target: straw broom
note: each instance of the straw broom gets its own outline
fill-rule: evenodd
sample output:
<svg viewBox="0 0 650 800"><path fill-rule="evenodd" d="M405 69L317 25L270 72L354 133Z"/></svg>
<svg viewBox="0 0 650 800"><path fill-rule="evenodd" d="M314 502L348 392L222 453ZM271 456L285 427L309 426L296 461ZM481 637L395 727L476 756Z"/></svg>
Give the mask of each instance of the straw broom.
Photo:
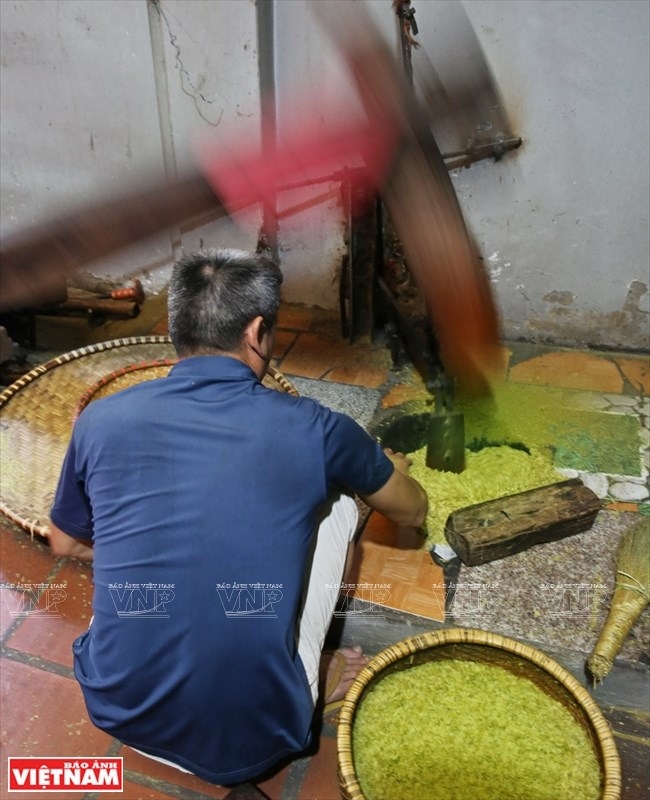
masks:
<svg viewBox="0 0 650 800"><path fill-rule="evenodd" d="M644 517L623 534L617 553L615 586L609 613L591 654L587 660L587 666L595 682L601 681L611 670L615 658L622 646L625 639L644 609L650 601L650 520Z"/></svg>

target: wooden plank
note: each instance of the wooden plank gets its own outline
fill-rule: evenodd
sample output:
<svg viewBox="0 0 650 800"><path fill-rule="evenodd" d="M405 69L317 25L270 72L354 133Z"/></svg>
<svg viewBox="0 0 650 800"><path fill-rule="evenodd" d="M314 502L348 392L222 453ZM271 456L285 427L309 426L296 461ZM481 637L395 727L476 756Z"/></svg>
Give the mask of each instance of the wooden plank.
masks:
<svg viewBox="0 0 650 800"><path fill-rule="evenodd" d="M462 561L469 566L482 564L520 552L536 544L558 540L588 530L593 524L601 505L599 498L577 478L474 505L453 512L447 519L445 533L447 539Z"/></svg>

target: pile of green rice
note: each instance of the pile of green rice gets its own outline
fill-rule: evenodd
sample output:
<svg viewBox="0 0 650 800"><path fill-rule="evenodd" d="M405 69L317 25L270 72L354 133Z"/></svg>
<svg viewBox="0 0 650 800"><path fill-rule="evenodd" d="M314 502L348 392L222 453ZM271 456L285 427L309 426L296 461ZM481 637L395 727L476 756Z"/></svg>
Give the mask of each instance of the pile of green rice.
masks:
<svg viewBox="0 0 650 800"><path fill-rule="evenodd" d="M431 469L426 466L426 447L408 455L414 461L408 473L424 487L429 499L429 510L426 522L427 544L445 543L444 528L449 514L465 507L561 481L565 479L549 462L548 456L540 449L530 447L530 453L507 446L496 446L482 448L479 452L465 451L466 466L462 474Z"/></svg>
<svg viewBox="0 0 650 800"><path fill-rule="evenodd" d="M600 769L596 755L586 733L568 710L528 681L494 665L456 660L427 663L386 676L364 696L355 718L353 730L353 753L357 777L367 800L577 800L596 800L600 795Z"/></svg>

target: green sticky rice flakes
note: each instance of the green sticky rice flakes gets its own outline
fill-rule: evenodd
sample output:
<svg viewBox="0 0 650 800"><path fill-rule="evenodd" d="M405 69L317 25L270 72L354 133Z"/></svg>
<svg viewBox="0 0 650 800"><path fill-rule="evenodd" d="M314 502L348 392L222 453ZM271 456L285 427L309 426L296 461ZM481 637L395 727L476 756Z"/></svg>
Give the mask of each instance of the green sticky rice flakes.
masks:
<svg viewBox="0 0 650 800"><path fill-rule="evenodd" d="M365 695L355 717L353 731L353 751L356 774L367 800L574 800L596 800L600 795L600 766L588 736L568 710L529 681L499 667L469 661L449 660L427 663L386 676Z"/></svg>
<svg viewBox="0 0 650 800"><path fill-rule="evenodd" d="M565 479L552 465L542 450L530 447L530 453L507 446L484 447L477 452L465 451L465 470L461 473L433 470L426 466L426 447L408 455L413 461L409 474L423 486L429 498L429 508L426 524L427 544L447 543L443 532L449 513L469 506L561 481Z"/></svg>
<svg viewBox="0 0 650 800"><path fill-rule="evenodd" d="M508 381L494 387L491 396L480 399L468 398L459 402L454 409L464 414L466 441L484 438L494 442L523 442L529 447L547 448L556 467L625 475L641 475L641 462L639 456L639 422L635 415L614 414L581 407L585 394L546 386L524 385Z"/></svg>

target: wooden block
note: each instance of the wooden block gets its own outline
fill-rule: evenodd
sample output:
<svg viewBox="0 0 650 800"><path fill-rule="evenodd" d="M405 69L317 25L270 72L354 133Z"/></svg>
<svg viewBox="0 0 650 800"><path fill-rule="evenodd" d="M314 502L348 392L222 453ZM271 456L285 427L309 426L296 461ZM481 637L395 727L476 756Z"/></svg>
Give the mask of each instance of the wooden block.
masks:
<svg viewBox="0 0 650 800"><path fill-rule="evenodd" d="M558 540L588 530L593 524L601 505L599 498L577 478L470 506L454 512L447 518L444 535L465 565L474 566L502 558L522 551L536 544Z"/></svg>

